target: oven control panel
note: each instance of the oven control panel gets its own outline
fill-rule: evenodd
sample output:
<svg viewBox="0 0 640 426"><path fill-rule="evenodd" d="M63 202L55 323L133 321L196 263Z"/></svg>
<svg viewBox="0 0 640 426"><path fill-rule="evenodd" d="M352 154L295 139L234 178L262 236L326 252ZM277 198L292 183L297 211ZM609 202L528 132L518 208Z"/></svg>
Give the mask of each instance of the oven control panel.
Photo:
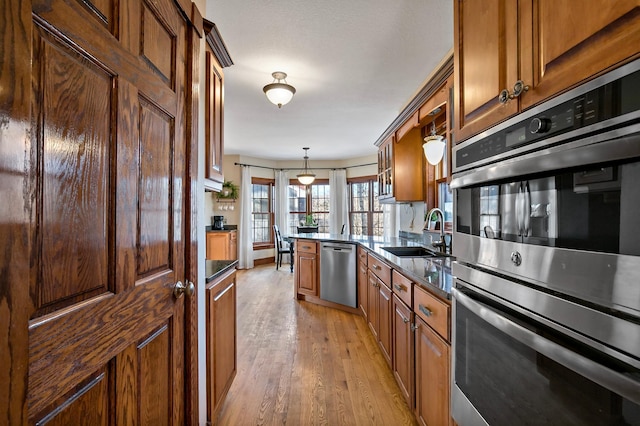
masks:
<svg viewBox="0 0 640 426"><path fill-rule="evenodd" d="M510 151L519 150L518 153L526 150L521 148L549 139L549 146L566 142L565 138L554 138L561 135L640 110L640 97L636 95L640 92L640 71L636 71L592 89L587 84L568 93L580 93L566 100L544 109L544 104L504 123L471 140L454 149L454 172L461 168L465 169L470 165L474 166L492 162L493 157L505 158ZM634 64L636 69L640 68L640 64ZM567 135L568 140L574 135ZM585 129L588 135L589 129Z"/></svg>

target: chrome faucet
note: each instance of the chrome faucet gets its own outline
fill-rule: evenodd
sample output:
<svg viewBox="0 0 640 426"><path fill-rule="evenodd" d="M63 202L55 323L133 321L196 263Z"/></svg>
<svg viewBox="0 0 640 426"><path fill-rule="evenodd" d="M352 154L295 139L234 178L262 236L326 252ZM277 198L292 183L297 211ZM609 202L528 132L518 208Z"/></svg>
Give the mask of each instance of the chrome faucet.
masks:
<svg viewBox="0 0 640 426"><path fill-rule="evenodd" d="M433 246L441 249L441 251L446 252L447 249L445 241L444 220L444 215L442 211L438 208L432 208L427 214L427 220L425 228L422 230L430 231L429 227L431 220L430 220L433 213L437 213L436 214L440 223L440 241L431 242Z"/></svg>

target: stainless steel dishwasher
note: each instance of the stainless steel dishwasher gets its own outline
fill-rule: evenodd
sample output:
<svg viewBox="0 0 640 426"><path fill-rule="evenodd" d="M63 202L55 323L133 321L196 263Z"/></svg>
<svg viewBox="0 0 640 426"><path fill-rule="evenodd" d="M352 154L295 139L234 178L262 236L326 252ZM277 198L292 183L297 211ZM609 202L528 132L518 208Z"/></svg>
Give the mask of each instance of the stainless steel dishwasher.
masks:
<svg viewBox="0 0 640 426"><path fill-rule="evenodd" d="M322 242L321 244L320 263L320 298L325 300L356 308L357 306L357 300L356 291L357 287L356 278L356 245L347 243Z"/></svg>

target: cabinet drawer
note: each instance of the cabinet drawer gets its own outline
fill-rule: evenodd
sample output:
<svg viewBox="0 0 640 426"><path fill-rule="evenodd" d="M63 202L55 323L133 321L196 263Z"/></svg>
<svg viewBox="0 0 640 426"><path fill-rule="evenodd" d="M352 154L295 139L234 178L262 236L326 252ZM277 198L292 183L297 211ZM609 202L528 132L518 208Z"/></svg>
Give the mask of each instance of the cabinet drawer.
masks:
<svg viewBox="0 0 640 426"><path fill-rule="evenodd" d="M373 271L386 285L390 285L391 281L391 268L385 263L374 256L368 253L368 263L369 269Z"/></svg>
<svg viewBox="0 0 640 426"><path fill-rule="evenodd" d="M419 316L446 340L449 341L449 328L450 306L447 304L441 301L418 286L414 286L414 296L413 311Z"/></svg>
<svg viewBox="0 0 640 426"><path fill-rule="evenodd" d="M408 306L412 306L413 282L398 272L394 270L392 272L392 291Z"/></svg>
<svg viewBox="0 0 640 426"><path fill-rule="evenodd" d="M357 252L359 262L364 263L362 264L367 265L367 261L368 257L367 251L363 248L359 246L358 245Z"/></svg>
<svg viewBox="0 0 640 426"><path fill-rule="evenodd" d="M310 253L314 254L317 253L317 243L313 241L307 240L298 240L295 242L295 246L294 248L297 252L302 253Z"/></svg>

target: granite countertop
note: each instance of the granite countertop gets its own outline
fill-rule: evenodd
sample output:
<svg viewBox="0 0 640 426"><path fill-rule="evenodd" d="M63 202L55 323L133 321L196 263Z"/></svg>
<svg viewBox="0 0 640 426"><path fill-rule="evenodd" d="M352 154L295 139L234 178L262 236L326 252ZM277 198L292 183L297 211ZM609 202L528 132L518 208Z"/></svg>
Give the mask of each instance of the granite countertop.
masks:
<svg viewBox="0 0 640 426"><path fill-rule="evenodd" d="M224 225L224 229L221 230L217 229L213 229L213 225L209 225L205 227L205 232L226 232L234 230L237 230L237 225Z"/></svg>
<svg viewBox="0 0 640 426"><path fill-rule="evenodd" d="M383 250L382 247L426 247L420 242L397 238L385 239L381 237L341 235L333 234L312 233L308 234L298 234L290 235L290 238L337 242L347 242L359 244L386 261L394 268L422 287L443 298L450 300L453 277L451 270L452 263L456 258L449 255L442 257L400 257Z"/></svg>
<svg viewBox="0 0 640 426"><path fill-rule="evenodd" d="M212 281L219 276L222 275L229 270L235 268L239 262L236 260L205 260L205 270L206 284Z"/></svg>

